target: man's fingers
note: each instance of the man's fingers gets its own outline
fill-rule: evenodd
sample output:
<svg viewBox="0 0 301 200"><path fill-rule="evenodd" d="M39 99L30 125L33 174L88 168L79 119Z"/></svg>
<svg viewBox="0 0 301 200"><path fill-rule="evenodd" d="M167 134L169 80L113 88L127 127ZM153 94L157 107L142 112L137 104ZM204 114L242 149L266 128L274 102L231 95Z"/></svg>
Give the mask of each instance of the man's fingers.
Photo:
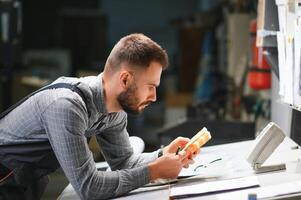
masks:
<svg viewBox="0 0 301 200"><path fill-rule="evenodd" d="M189 151L180 151L179 154L180 155L182 160L187 157L191 158L189 159L194 159L197 155L197 153L198 155L200 151L198 149L198 151L193 153Z"/></svg>
<svg viewBox="0 0 301 200"><path fill-rule="evenodd" d="M190 159L187 157L181 161L184 167L184 165L189 165L194 164L195 161L191 159Z"/></svg>
<svg viewBox="0 0 301 200"><path fill-rule="evenodd" d="M189 165L194 164L196 162L192 159L189 159Z"/></svg>
<svg viewBox="0 0 301 200"><path fill-rule="evenodd" d="M176 139L180 142L183 142L190 141L190 139L186 137L179 137Z"/></svg>
<svg viewBox="0 0 301 200"><path fill-rule="evenodd" d="M182 167L184 168L189 168L189 165L187 164Z"/></svg>
<svg viewBox="0 0 301 200"><path fill-rule="evenodd" d="M188 157L186 156L188 156L186 151L180 151L178 155L179 155L179 156L182 161Z"/></svg>
<svg viewBox="0 0 301 200"><path fill-rule="evenodd" d="M178 145L182 148L186 147L184 146L191 140L188 138L182 137L178 137Z"/></svg>
<svg viewBox="0 0 301 200"><path fill-rule="evenodd" d="M200 153L200 149L199 149L192 154L192 158L194 158Z"/></svg>

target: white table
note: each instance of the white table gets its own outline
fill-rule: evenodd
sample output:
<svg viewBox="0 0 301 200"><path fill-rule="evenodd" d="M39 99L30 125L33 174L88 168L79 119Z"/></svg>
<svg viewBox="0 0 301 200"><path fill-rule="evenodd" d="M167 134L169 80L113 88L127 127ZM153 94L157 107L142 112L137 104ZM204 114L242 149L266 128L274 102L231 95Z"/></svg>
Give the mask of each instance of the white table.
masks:
<svg viewBox="0 0 301 200"><path fill-rule="evenodd" d="M246 162L245 157L250 148L252 141L245 141L243 142L239 142L226 144L207 147L202 148L201 153L199 157L208 157L212 156L212 158L221 157L226 164L224 170L218 170L220 175L213 179L203 179L195 180L185 184L196 184L197 182L204 181L221 180L254 175L257 177L261 188L269 186L301 180L301 173L295 173L284 171L286 170L259 174L255 174L248 163ZM286 138L283 142L266 162L266 164L279 164L297 160L301 158L301 150L295 142L288 138ZM126 196L115 198L122 200L134 200L142 199L146 200L165 199L169 199L170 188L174 185L164 185L166 186L154 187L144 187L133 191ZM208 200L231 199L231 195L244 196L241 194L247 194L255 191L259 188L252 189L240 190L239 191L215 194L186 198L184 199L204 199ZM59 199L62 200L74 200L79 199L70 183L62 193ZM300 196L297 194L288 196ZM248 198L240 198L245 200ZM184 184L180 182L178 184Z"/></svg>

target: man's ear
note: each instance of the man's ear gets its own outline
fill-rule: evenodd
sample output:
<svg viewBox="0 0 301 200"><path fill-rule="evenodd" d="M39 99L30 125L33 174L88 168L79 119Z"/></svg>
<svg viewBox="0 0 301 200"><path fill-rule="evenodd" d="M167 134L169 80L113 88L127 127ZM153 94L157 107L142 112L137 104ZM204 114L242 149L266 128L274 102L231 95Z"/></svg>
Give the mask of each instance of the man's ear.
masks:
<svg viewBox="0 0 301 200"><path fill-rule="evenodd" d="M122 70L120 73L119 78L121 87L125 89L127 89L131 83L133 78L132 74L126 70Z"/></svg>

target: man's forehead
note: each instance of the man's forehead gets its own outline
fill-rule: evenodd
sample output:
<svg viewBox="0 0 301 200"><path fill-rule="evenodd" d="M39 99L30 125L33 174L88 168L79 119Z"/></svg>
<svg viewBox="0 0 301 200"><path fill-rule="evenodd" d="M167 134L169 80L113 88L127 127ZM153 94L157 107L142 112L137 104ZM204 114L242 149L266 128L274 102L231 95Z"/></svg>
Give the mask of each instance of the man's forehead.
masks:
<svg viewBox="0 0 301 200"><path fill-rule="evenodd" d="M160 81L162 70L162 66L158 63L154 63L152 64L148 67L148 69L146 75L146 79L149 81L151 81L151 83L156 85L157 87L160 83Z"/></svg>

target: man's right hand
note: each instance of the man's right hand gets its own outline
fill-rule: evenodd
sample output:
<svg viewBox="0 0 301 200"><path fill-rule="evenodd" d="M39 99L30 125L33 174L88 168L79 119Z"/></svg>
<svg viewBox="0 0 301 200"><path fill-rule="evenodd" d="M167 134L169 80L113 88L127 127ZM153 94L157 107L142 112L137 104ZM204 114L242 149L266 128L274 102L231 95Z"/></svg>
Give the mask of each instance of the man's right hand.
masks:
<svg viewBox="0 0 301 200"><path fill-rule="evenodd" d="M150 173L150 180L153 181L159 178L168 179L173 179L177 178L178 175L184 166L186 166L190 164L191 160L187 158L186 152L184 151L182 152L181 152L177 155L173 153L167 153L157 159L148 165Z"/></svg>

